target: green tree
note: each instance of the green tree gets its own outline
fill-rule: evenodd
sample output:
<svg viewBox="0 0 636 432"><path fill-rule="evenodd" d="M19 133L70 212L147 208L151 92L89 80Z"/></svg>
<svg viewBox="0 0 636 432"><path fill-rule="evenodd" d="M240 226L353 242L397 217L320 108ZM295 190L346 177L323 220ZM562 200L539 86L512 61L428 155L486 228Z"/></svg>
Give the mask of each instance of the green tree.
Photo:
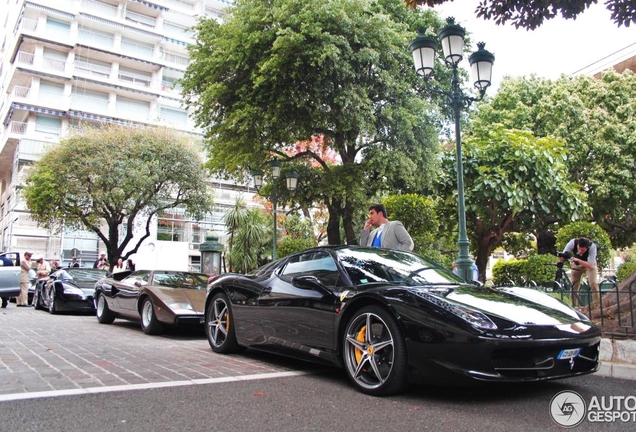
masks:
<svg viewBox="0 0 636 432"><path fill-rule="evenodd" d="M488 19L494 19L497 24L504 24L509 22L517 28L524 28L531 31L542 25L544 21L552 19L559 14L566 19L575 19L598 0L572 0L568 1L556 0L549 1L543 0L528 1L524 0L482 0L475 9L476 16ZM629 27L631 23L636 22L636 10L630 0L605 0L605 6L611 13L611 18L617 25ZM404 0L409 7L414 7L425 4L432 7L454 0Z"/></svg>
<svg viewBox="0 0 636 432"><path fill-rule="evenodd" d="M607 231L615 248L629 246L636 241L636 178L633 174L636 167L636 100L633 96L636 92L636 75L630 71L619 74L608 70L598 79L589 76L563 77L555 81L534 77L511 78L505 79L496 95L489 103L481 104L470 128L483 129L497 123L509 128L527 129L539 137L551 136L565 143L568 150L567 165L570 179L582 185L587 194L592 213L591 219Z"/></svg>
<svg viewBox="0 0 636 432"><path fill-rule="evenodd" d="M235 233L233 245L232 249L230 253L232 262L234 266L234 271L242 273L246 273L257 268L260 263L260 257L263 251L268 238L268 225L269 215L258 209L246 209L243 215L242 221Z"/></svg>
<svg viewBox="0 0 636 432"><path fill-rule="evenodd" d="M551 138L536 138L529 132L503 129L499 126L495 126L465 139L464 147L464 175L467 227L472 238L471 245L474 251L480 274L484 277L488 259L493 249L500 245L505 233L530 231L543 224L545 218L554 216L563 221L575 221L586 215L588 209L585 203L585 195L578 185L569 181L565 164L566 152L564 144ZM442 160L443 169L439 178L438 191L445 199L440 211L445 213L444 221L456 219L456 167L454 151L444 152Z"/></svg>
<svg viewBox="0 0 636 432"><path fill-rule="evenodd" d="M277 250L277 256L279 258L316 246L316 241L310 220L306 218L302 218L296 214L292 214L287 216L283 224L285 234L281 241L279 242Z"/></svg>
<svg viewBox="0 0 636 432"><path fill-rule="evenodd" d="M224 223L229 236L228 244L226 246L226 255L228 256L229 260L228 266L230 271L234 271L232 259L233 255L232 252L234 243L234 239L239 229L242 225L246 224L248 216L248 210L245 202L242 196L238 196L232 209L224 215L223 220Z"/></svg>
<svg viewBox="0 0 636 432"><path fill-rule="evenodd" d="M204 128L210 169L217 174L240 178L251 168L257 168L273 156L296 164L300 186L292 198L303 205L324 204L329 212L327 235L329 244L341 244L341 222L347 244L358 242L353 217L356 208L367 205L369 199L380 189L404 192L418 191L432 179L438 151L438 112L419 91L424 82L414 74L410 54L406 48L417 27L438 28L442 23L435 13L409 10L398 0L237 0L222 23L203 19L196 27L198 40L190 49L191 62L182 81L186 103L193 108L195 121ZM320 136L326 148L336 155L336 163L332 163L319 152L308 148L299 152L294 151L296 142L308 141ZM281 186L281 201L291 200Z"/></svg>
<svg viewBox="0 0 636 432"><path fill-rule="evenodd" d="M211 208L212 198L207 191L205 174L199 152L185 137L163 128L141 130L110 124L98 129L87 129L51 147L32 167L26 181L24 196L32 218L41 226L55 231L64 227L75 229L83 228L95 232L105 245L111 268L119 257L125 258L137 252L140 245L150 234L151 219L163 210L182 206L195 219L201 219ZM124 254L135 233L135 227L144 233L133 247Z"/></svg>

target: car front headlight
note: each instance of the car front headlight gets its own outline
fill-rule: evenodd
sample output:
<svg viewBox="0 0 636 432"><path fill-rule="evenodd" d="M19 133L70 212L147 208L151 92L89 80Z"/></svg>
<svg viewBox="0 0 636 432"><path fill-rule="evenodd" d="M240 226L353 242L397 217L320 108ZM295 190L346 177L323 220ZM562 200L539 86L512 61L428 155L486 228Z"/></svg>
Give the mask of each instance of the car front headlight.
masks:
<svg viewBox="0 0 636 432"><path fill-rule="evenodd" d="M64 294L69 295L74 295L78 296L83 297L85 296L83 291L81 289L73 287L64 287Z"/></svg>
<svg viewBox="0 0 636 432"><path fill-rule="evenodd" d="M431 294L424 290L417 290L416 292L418 296L428 301L453 314L477 328L488 330L494 330L498 328L496 324L487 316L481 312Z"/></svg>

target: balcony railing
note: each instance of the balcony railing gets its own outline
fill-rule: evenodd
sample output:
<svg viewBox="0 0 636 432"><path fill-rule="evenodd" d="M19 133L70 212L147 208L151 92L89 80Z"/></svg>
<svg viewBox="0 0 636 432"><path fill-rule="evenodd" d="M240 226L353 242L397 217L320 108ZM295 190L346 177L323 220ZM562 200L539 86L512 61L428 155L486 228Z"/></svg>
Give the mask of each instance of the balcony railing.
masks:
<svg viewBox="0 0 636 432"><path fill-rule="evenodd" d="M20 122L12 121L9 126L10 126L10 133L23 135L26 133L27 127L27 123L25 122Z"/></svg>
<svg viewBox="0 0 636 432"><path fill-rule="evenodd" d="M152 28L156 27L156 20L155 18L144 15L134 12L130 11L126 11L125 19L132 22L136 23Z"/></svg>
<svg viewBox="0 0 636 432"><path fill-rule="evenodd" d="M94 13L97 13L102 16L113 17L117 17L118 11L118 7L110 5L98 1L92 0L82 0L81 4L84 9L89 10Z"/></svg>
<svg viewBox="0 0 636 432"><path fill-rule="evenodd" d="M166 61L169 62L185 66L189 66L189 58L185 56L181 56L176 54L165 52L163 56Z"/></svg>
<svg viewBox="0 0 636 432"><path fill-rule="evenodd" d="M35 55L32 53L25 52L21 51L19 51L17 55L16 63L32 65L34 64Z"/></svg>
<svg viewBox="0 0 636 432"><path fill-rule="evenodd" d="M39 21L31 19L27 18L23 18L21 23L20 28L22 31L26 31L37 32L38 22Z"/></svg>
<svg viewBox="0 0 636 432"><path fill-rule="evenodd" d="M134 74L129 72L122 71L120 70L118 75L118 79L134 85L146 87L150 87L150 77L139 75Z"/></svg>
<svg viewBox="0 0 636 432"><path fill-rule="evenodd" d="M98 76L103 78L107 78L110 76L111 68L105 66L79 60L75 60L74 70L77 72L84 72L94 76Z"/></svg>
<svg viewBox="0 0 636 432"><path fill-rule="evenodd" d="M27 98L30 90L30 87L16 86L14 86L13 91L13 96L16 97L23 98Z"/></svg>

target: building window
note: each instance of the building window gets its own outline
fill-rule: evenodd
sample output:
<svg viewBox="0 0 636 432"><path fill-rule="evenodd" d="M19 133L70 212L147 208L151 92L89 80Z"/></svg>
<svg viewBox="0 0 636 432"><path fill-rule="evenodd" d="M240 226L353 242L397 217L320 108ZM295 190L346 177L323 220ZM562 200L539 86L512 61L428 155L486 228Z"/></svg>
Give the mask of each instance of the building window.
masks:
<svg viewBox="0 0 636 432"><path fill-rule="evenodd" d="M50 134L59 135L61 128L61 119L54 117L50 117L38 115L36 118L35 130L38 132Z"/></svg>

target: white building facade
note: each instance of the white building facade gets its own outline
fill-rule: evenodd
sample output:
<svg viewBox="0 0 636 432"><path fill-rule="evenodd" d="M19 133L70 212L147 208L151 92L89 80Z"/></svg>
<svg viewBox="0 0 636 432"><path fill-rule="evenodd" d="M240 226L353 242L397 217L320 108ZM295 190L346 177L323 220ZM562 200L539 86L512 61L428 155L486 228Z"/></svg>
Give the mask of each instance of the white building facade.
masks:
<svg viewBox="0 0 636 432"><path fill-rule="evenodd" d="M165 125L197 137L201 136L184 108L177 80L182 77L189 62L187 46L194 42L191 28L199 16L221 17L223 9L232 5L228 0L45 0L0 0L5 3L0 14L3 24L0 71L0 250L32 251L49 259L57 259L67 264L74 255L85 265L91 265L102 248L95 233L84 231L53 233L38 227L31 219L20 194L29 166L40 157L42 151L86 123L113 122L138 127ZM151 238L146 240L133 259L139 268L199 269L200 257L198 247L208 232L214 231L224 240L223 216L241 195L251 205L254 191L245 186L210 180L210 186L214 188L215 208L203 221L191 221L178 209L165 212L156 220Z"/></svg>

